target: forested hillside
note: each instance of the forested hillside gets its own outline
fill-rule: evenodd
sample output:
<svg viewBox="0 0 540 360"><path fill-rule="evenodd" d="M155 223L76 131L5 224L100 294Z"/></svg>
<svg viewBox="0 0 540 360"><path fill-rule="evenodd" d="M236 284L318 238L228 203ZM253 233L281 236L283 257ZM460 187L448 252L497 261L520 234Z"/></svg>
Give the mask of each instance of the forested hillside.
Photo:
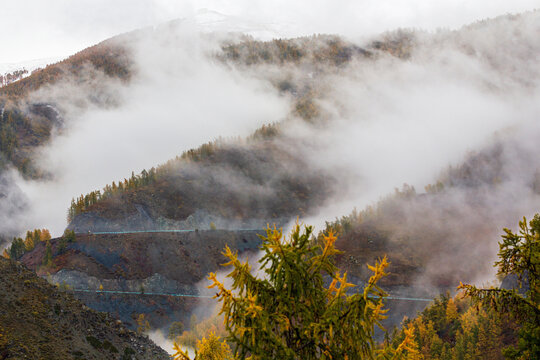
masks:
<svg viewBox="0 0 540 360"><path fill-rule="evenodd" d="M300 155L302 144L295 143L295 139L282 131L280 123L264 125L246 139L220 139L190 150L164 164L106 186L101 189L74 199L68 211L68 219L71 223L70 228L80 231L104 229L183 228L187 226L207 228L210 221L225 227L231 227L234 222L237 227L255 226L259 228L270 220L281 224L298 215L303 216L329 196L331 191L331 175L322 173L312 174ZM293 67L315 69L323 74L357 57L366 58L369 52L335 37L319 36L296 39L262 42L247 39L237 44L223 45L222 52L214 55L221 61L241 67L255 66L261 63L282 66L291 63ZM294 78L284 75L281 80L272 80L272 84L280 91L293 98L290 117L299 117L308 122L320 122L325 118L316 104L316 97L320 95L315 83ZM195 216L195 223L181 224L191 216Z"/></svg>
<svg viewBox="0 0 540 360"><path fill-rule="evenodd" d="M0 88L0 128L2 139L0 164L3 168L11 163L20 170L22 174L29 177L38 178L44 175L43 170L32 164L32 150L48 141L53 128L61 128L63 124L62 109L72 105L63 103L63 99L53 99L52 103L36 103L32 96L34 92L45 87L54 87L55 83L68 82L81 89L104 75L103 82L109 79L117 79L128 83L135 71L132 45L141 35L151 31L144 29L115 37L79 52L60 62L35 71L29 76L10 83ZM266 43L248 39L237 44L223 44L222 53L214 54L222 61L234 61L238 64L249 65L261 62L279 64L290 62L297 64L308 63L314 66L339 65L349 61L355 56L369 56L369 52L342 40L338 37L320 36L288 40L278 40ZM310 90L304 90L300 95L295 112L308 120L317 114ZM299 85L285 82L276 85L285 91L297 92L297 90L289 87ZM101 94L97 93L92 96L100 106L107 106L101 102Z"/></svg>
<svg viewBox="0 0 540 360"><path fill-rule="evenodd" d="M269 221L283 224L296 215L304 215L312 208L320 204L328 195L330 178L320 174L312 174L302 160L294 156L291 146L286 150L271 141L257 140L244 145L222 144L208 144L158 168L136 177L107 186L102 193L94 193L75 200L69 211L71 222L69 228L77 232L94 231L193 228L209 228L211 221L221 228L259 228Z"/></svg>
<svg viewBox="0 0 540 360"><path fill-rule="evenodd" d="M40 89L53 86L58 82L67 81L74 81L77 86L83 86L102 74L107 78L117 78L123 81L129 81L132 70L132 61L128 48L121 44L126 41L122 35L81 51L60 62L35 71L29 76L0 87L0 172L10 165L16 167L24 177L37 179L50 176L48 172L33 161L35 149L44 144L50 139L52 131L61 129L63 125L62 107L68 104L62 104L61 98L51 103L37 102L29 95Z"/></svg>
<svg viewBox="0 0 540 360"><path fill-rule="evenodd" d="M494 239L497 235L497 223L502 211L492 206L514 193L516 186L520 186L520 191L534 198L539 194L539 176L535 168L515 174L505 159L509 153L521 153L523 163L534 164L534 155L524 148L519 142L502 137L492 145L477 153L470 153L462 164L445 169L435 183L426 185L424 192L406 184L367 208L353 211L348 215L326 223L326 231L332 229L340 235L336 245L345 251L339 258L338 262L350 275L366 279L364 264L377 256L388 255L392 262L389 268L391 274L381 281L386 285L406 285L429 294L454 290L460 281L471 281L490 273L491 265L485 261L477 261L478 258L494 257ZM519 218L519 206L511 203L503 213ZM529 206L534 209L533 201ZM519 176L519 185L515 183Z"/></svg>
<svg viewBox="0 0 540 360"><path fill-rule="evenodd" d="M0 88L0 96L12 100L20 100L30 93L42 87L51 85L70 76L80 77L83 81L83 72L89 67L102 72L111 77L116 77L127 81L131 76L131 70L132 61L129 49L122 45L128 41L127 35L120 35L83 50L55 64L50 65L43 69L38 70L34 72L29 76Z"/></svg>
<svg viewBox="0 0 540 360"><path fill-rule="evenodd" d="M430 59L441 56L439 46L446 46L459 54L485 66L487 73L496 77L479 76L474 85L491 89L493 96L517 86L527 86L521 72L514 71L515 64L507 61L502 47L514 46L515 62L523 65L523 71L530 71L532 80L539 75L527 59L536 49L525 35L516 30L513 35L501 39L499 50L485 46L482 39L492 32L497 33L500 26L518 26L520 21L534 21L535 13L529 13L520 17L504 16L493 20L476 23L453 32L442 32L436 35L402 30L384 34L360 47L335 36L318 36L263 42L247 38L223 43L219 52L211 54L233 70L242 71L269 82L284 96L291 99L291 108L288 117L262 127L246 140L227 139L209 143L188 151L163 165L123 179L119 179L102 189L75 197L68 211L68 221L72 222L71 228L87 231L95 224L107 229L106 221L111 222L110 228L130 227L136 218L144 218L147 224L140 227L162 226L177 227L191 215L199 214L224 223L237 219L248 220L268 217L277 221L311 214L326 201L337 197L350 186L349 173L338 174L336 168L316 166L316 170L308 171L317 159L311 158L310 153L319 153L324 158L325 150L303 133L324 137L325 131L335 131L333 126L347 116L347 105L338 92L332 88L333 81L352 77L380 66L429 63ZM477 184L512 182L516 175L506 171L509 167L506 153L502 153L494 146L486 145L484 150L481 146L476 161L483 170L474 172L476 164L463 166L461 176L449 180L462 189ZM490 162L498 163L505 178L498 178L491 174L497 168L488 168ZM216 196L222 200L217 207L208 201ZM514 151L529 152L523 157L528 159L530 155L528 146ZM235 184L248 184L239 194ZM306 122L305 128L297 124L298 118ZM217 179L230 179L237 181L221 183ZM243 197L247 192L252 200L246 201ZM440 170L444 169L449 164L440 164ZM267 191L276 195L269 197Z"/></svg>

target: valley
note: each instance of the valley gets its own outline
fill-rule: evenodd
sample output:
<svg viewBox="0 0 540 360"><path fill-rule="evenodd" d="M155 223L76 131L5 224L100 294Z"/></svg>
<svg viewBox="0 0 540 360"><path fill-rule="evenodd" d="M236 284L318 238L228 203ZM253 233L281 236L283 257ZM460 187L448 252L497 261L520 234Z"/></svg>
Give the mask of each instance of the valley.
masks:
<svg viewBox="0 0 540 360"><path fill-rule="evenodd" d="M181 20L119 34L0 88L0 240L4 253L0 281L6 297L0 318L0 359L39 353L64 358L168 358L144 333L167 334L174 324L184 329L168 340L190 339L189 347L202 348L199 337L232 336L218 346L241 345L244 358L258 347L242 337L252 321L276 321L274 331L303 324L304 318L283 319L260 309L289 303L284 294L298 295L299 313L312 306L356 299L369 310L362 310L367 353L375 351L437 359L458 359L483 344L470 330L505 326L511 330L484 338L507 347L518 346L519 331L538 331L517 317L498 317L495 305L473 315L474 297L461 297L463 284L487 284L498 290L518 270L494 269L502 229L514 229L523 216L530 220L533 267L538 256L536 218L540 196L539 124L539 10L474 22L454 30L430 31L399 29L360 40L334 35L315 35L262 41L241 33L200 33ZM304 239L287 237L296 222L316 229ZM304 349L284 335L286 345L271 337L285 352ZM535 273L529 271L531 286L518 297L536 296ZM215 297L237 304L216 314ZM320 326L333 338L335 318ZM323 292L317 286L324 287L326 302L303 294ZM224 324L244 320L245 325L217 326L226 313ZM309 275L316 279L305 288L296 289ZM267 329L258 329L262 347ZM503 346L497 344L496 358L502 358ZM224 263L236 269L226 277ZM265 250L270 259L258 268ZM35 325L25 330L20 324L26 320ZM302 281L290 277L304 270ZM283 229L283 239L270 230ZM374 330L379 322L388 332ZM382 305L390 308L384 319ZM327 337L320 344L333 344Z"/></svg>

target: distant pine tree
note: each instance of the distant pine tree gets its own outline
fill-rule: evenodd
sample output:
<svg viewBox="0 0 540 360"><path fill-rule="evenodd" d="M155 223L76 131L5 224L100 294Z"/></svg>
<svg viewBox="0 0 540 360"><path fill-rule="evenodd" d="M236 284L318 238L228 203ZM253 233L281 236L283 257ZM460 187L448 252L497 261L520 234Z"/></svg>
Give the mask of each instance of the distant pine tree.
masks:
<svg viewBox="0 0 540 360"><path fill-rule="evenodd" d="M53 265L52 253L52 249L51 244L49 240L46 241L46 245L45 254L43 260L43 265L49 267Z"/></svg>

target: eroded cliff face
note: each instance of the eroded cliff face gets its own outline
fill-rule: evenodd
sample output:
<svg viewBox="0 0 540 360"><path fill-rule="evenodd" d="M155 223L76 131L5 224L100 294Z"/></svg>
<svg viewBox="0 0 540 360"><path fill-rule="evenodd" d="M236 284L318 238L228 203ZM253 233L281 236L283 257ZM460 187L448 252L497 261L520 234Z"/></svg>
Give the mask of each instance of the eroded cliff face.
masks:
<svg viewBox="0 0 540 360"><path fill-rule="evenodd" d="M226 258L221 253L226 245L240 253L257 253L261 241L259 236L263 231L196 230L181 232L145 232L110 234L78 234L75 241L62 246L62 238L51 239L52 265L48 266L42 265L48 246L44 243L38 244L34 250L22 256L22 262L52 283L70 289L76 297L95 310L108 312L119 318L132 328L136 328L135 317L139 314L145 314L153 328L163 327L174 321L181 320L188 324L190 314L199 304L198 299L191 296L199 294L199 288L205 288L202 283L209 272L219 271ZM94 292L101 289L111 291L112 293ZM190 296L167 296L167 294L175 295L182 294Z"/></svg>
<svg viewBox="0 0 540 360"><path fill-rule="evenodd" d="M139 204L135 204L132 211L123 212L118 217L112 218L98 211L90 211L77 215L66 229L72 230L78 233L99 232L135 231L164 230L209 230L213 227L220 229L227 229L231 230L242 229L262 229L269 223L281 226L287 224L291 219L290 217L258 218L227 218L205 210L197 209L192 213L183 219L175 219L165 217L148 210L147 206Z"/></svg>

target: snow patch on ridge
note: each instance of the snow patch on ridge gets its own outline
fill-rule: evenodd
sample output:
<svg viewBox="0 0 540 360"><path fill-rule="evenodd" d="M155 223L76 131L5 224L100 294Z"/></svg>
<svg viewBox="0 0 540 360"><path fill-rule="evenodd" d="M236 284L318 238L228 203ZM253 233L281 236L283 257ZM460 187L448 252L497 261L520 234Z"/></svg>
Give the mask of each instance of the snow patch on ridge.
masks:
<svg viewBox="0 0 540 360"><path fill-rule="evenodd" d="M24 78L25 77L30 75L32 71L37 70L35 69L43 68L50 64L53 64L62 60L64 57L50 57L46 58L36 59L18 62L8 63L0 63L0 74L12 73L12 72L25 69L28 70L28 74L25 74Z"/></svg>

